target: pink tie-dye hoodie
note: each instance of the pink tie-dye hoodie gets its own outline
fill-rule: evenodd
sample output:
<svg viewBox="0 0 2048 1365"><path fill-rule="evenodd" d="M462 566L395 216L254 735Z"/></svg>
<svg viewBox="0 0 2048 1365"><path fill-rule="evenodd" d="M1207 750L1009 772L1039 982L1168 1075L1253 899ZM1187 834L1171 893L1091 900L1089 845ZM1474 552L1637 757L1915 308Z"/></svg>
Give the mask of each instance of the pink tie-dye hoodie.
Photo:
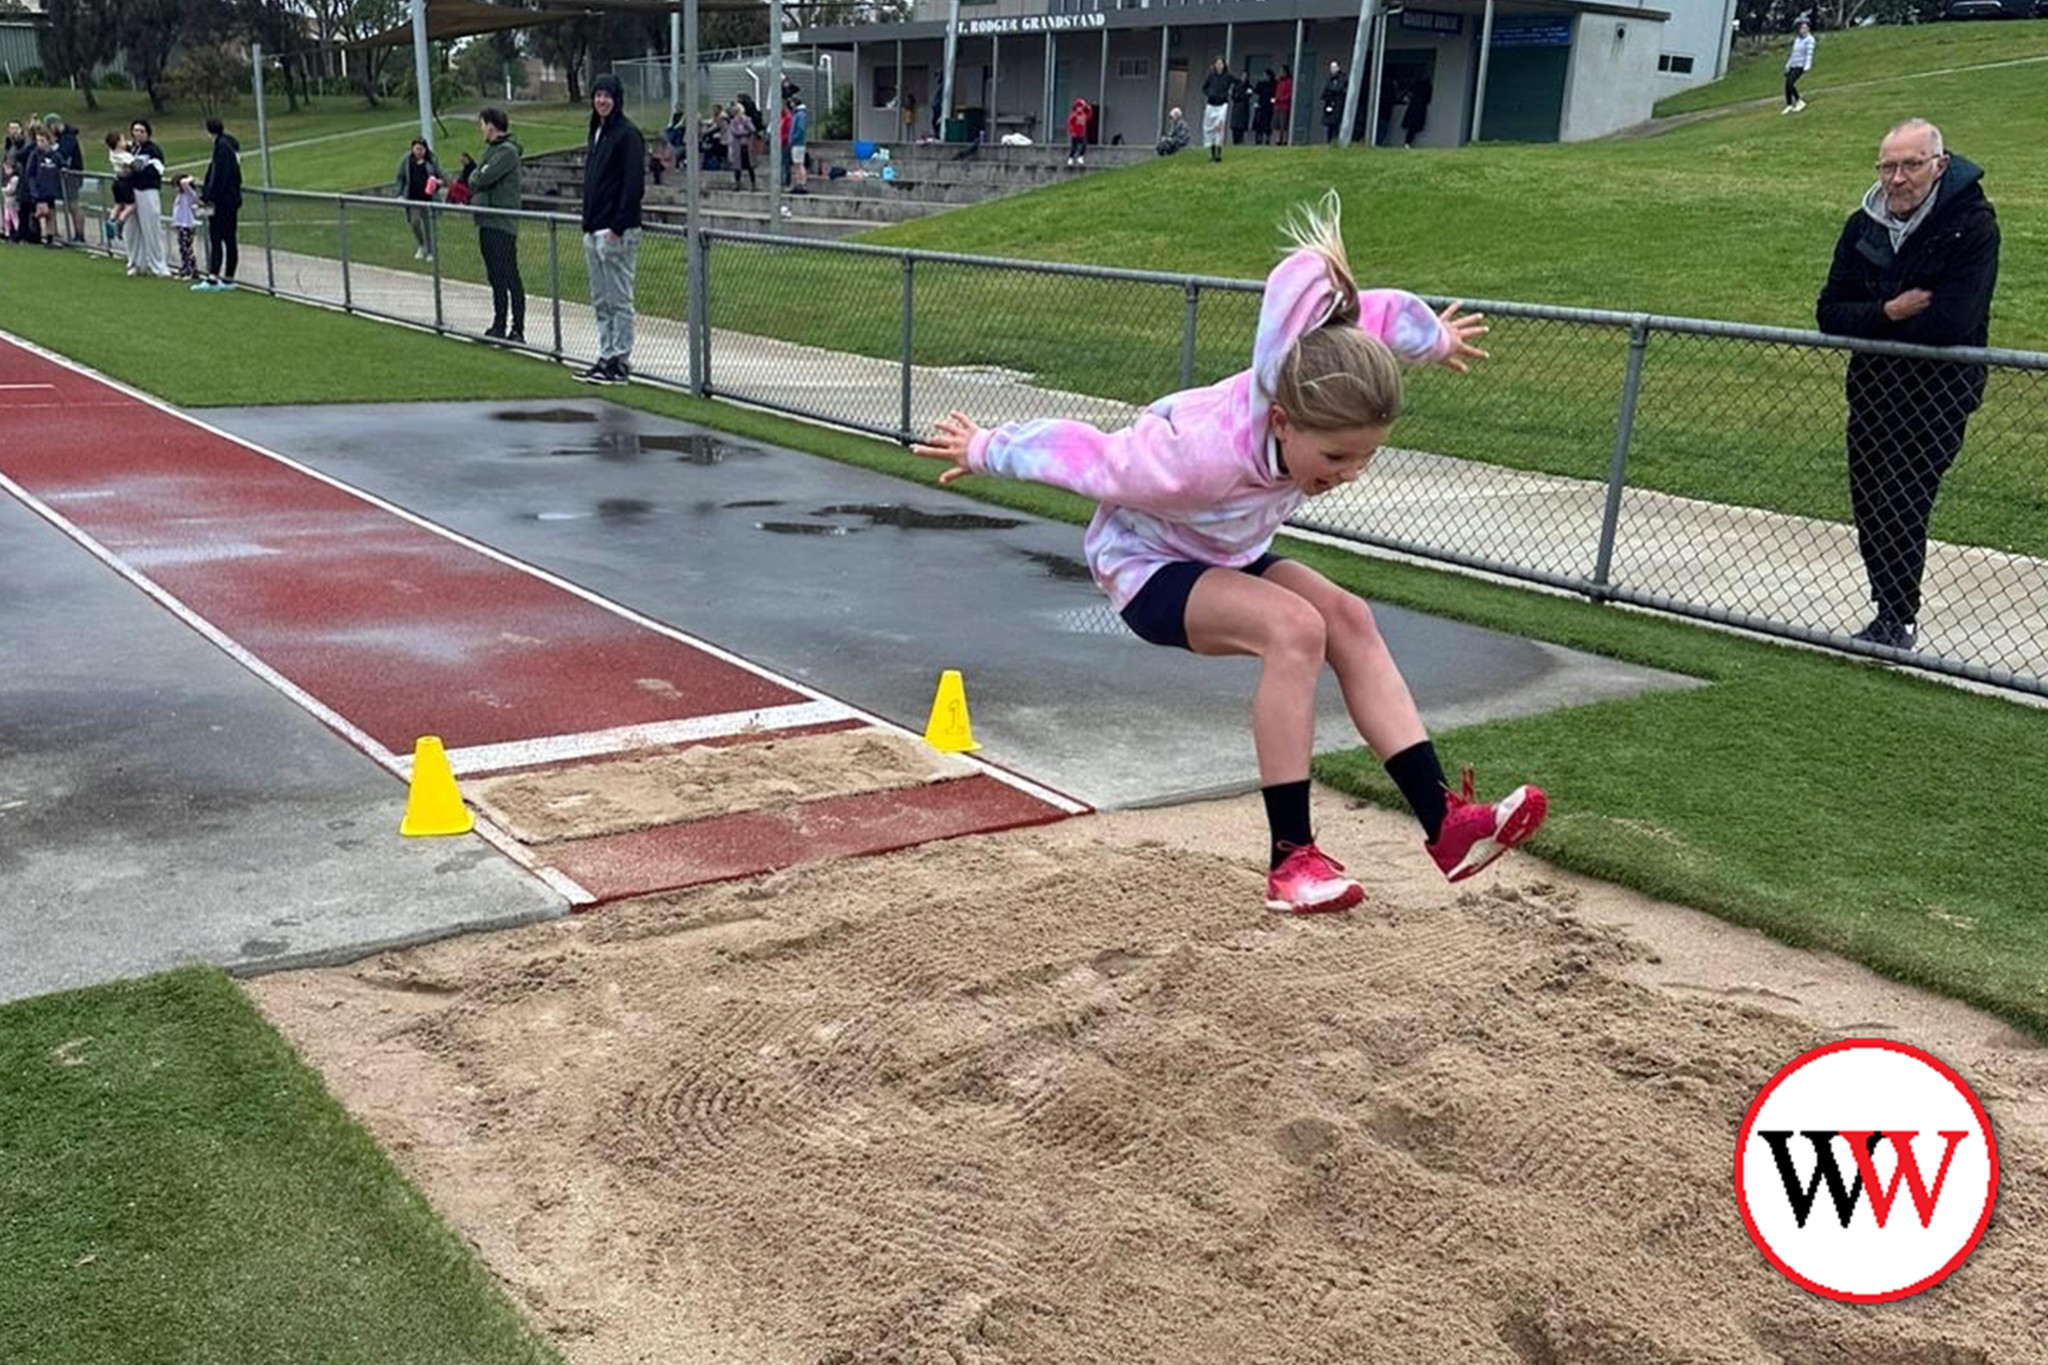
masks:
<svg viewBox="0 0 2048 1365"><path fill-rule="evenodd" d="M1086 533L1084 551L1096 582L1120 612L1158 568L1176 560L1239 568L1258 559L1305 496L1280 470L1268 429L1270 395L1280 368L1297 339L1327 321L1339 300L1323 256L1306 248L1290 254L1266 280L1252 368L1212 386L1172 394L1151 404L1133 425L1110 434L1079 421L1045 419L1010 424L978 433L967 454L969 469L1068 488L1101 504ZM1449 355L1454 339L1426 302L1401 290L1360 292L1360 325L1408 363L1429 363Z"/></svg>

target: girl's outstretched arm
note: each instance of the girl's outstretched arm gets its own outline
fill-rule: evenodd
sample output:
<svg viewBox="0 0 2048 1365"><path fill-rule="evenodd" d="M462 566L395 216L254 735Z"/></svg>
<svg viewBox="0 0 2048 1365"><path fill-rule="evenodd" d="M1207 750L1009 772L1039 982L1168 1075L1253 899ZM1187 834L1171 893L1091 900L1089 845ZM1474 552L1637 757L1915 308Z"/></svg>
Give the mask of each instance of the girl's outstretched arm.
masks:
<svg viewBox="0 0 2048 1365"><path fill-rule="evenodd" d="M1066 489L1096 501L1166 514L1208 509L1232 490L1240 474L1233 461L1197 457L1180 449L1181 434L1168 419L1152 412L1141 413L1132 426L1110 433L1076 420L1037 419L985 430L957 411L937 423L931 440L911 446L913 454L952 462L953 467L939 475L942 486L970 473L988 473L1035 481Z"/></svg>
<svg viewBox="0 0 2048 1365"><path fill-rule="evenodd" d="M1359 292L1360 327L1386 344L1400 360L1412 364L1439 364L1461 373L1469 372L1468 359L1484 359L1486 354L1472 343L1487 333L1483 313L1461 314L1462 301L1454 302L1438 314L1417 296L1402 290L1380 289Z"/></svg>

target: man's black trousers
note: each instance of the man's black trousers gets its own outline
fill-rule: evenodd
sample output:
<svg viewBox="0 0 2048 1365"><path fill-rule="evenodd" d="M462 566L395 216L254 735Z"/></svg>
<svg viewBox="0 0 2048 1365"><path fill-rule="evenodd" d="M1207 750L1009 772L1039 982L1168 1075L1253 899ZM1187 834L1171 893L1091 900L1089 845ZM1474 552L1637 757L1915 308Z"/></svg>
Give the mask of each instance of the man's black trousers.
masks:
<svg viewBox="0 0 2048 1365"><path fill-rule="evenodd" d="M1898 623L1914 623L1918 616L1929 523L1941 480L1960 452L1969 414L1956 404L1896 402L1877 397L1851 406L1847 429L1849 484L1859 546L1879 618Z"/></svg>

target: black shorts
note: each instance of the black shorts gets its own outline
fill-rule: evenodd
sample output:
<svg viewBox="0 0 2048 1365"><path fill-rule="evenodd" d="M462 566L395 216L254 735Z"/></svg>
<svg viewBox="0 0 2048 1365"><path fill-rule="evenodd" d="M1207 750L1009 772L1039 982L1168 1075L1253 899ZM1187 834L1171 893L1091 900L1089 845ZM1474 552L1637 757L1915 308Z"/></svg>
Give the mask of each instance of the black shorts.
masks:
<svg viewBox="0 0 2048 1365"><path fill-rule="evenodd" d="M1221 567L1189 561L1178 561L1164 565L1151 576L1120 614L1132 631L1149 644L1190 649L1185 620L1187 603L1196 580L1207 570ZM1221 569L1226 572L1240 572L1263 577L1274 565L1283 561L1283 557L1268 553L1240 569Z"/></svg>

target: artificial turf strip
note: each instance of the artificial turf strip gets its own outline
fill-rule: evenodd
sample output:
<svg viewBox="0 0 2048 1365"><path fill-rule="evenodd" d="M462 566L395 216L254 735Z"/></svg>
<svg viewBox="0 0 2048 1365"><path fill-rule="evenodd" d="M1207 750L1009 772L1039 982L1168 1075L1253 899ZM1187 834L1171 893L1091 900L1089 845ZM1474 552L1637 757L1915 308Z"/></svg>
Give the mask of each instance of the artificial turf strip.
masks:
<svg viewBox="0 0 2048 1365"><path fill-rule="evenodd" d="M1472 728L1438 737L1447 759L1477 763L1488 789L1531 779L1550 789L1555 813L1533 850L1557 863L1763 929L1789 942L1826 946L1891 975L1979 1005L2048 1038L2048 879L2039 875L2037 849L2048 844L2048 816L2036 788L2048 761L2048 713L1854 661L1750 640L1666 619L1287 540L1284 549L1368 598L1709 680L1713 685ZM228 298L249 320L214 337L205 364L161 342L187 310L183 293L136 295L120 326L101 326L100 302L134 283L91 262L61 257L12 279L8 327L183 404L248 402L243 367L255 367L267 402L369 401L404 396L463 398L590 396L564 368L258 296ZM938 467L889 444L638 385L605 390L606 399L929 484ZM1093 510L1083 499L1038 485L970 477L953 490L1016 510L1078 524ZM1378 763L1363 755L1321 760L1317 774L1338 787L1391 803Z"/></svg>
<svg viewBox="0 0 2048 1365"><path fill-rule="evenodd" d="M150 978L0 1006L0 1359L18 1365L255 1361L315 1365L544 1365L560 1357L529 1329L480 1264L224 974L190 969Z"/></svg>

